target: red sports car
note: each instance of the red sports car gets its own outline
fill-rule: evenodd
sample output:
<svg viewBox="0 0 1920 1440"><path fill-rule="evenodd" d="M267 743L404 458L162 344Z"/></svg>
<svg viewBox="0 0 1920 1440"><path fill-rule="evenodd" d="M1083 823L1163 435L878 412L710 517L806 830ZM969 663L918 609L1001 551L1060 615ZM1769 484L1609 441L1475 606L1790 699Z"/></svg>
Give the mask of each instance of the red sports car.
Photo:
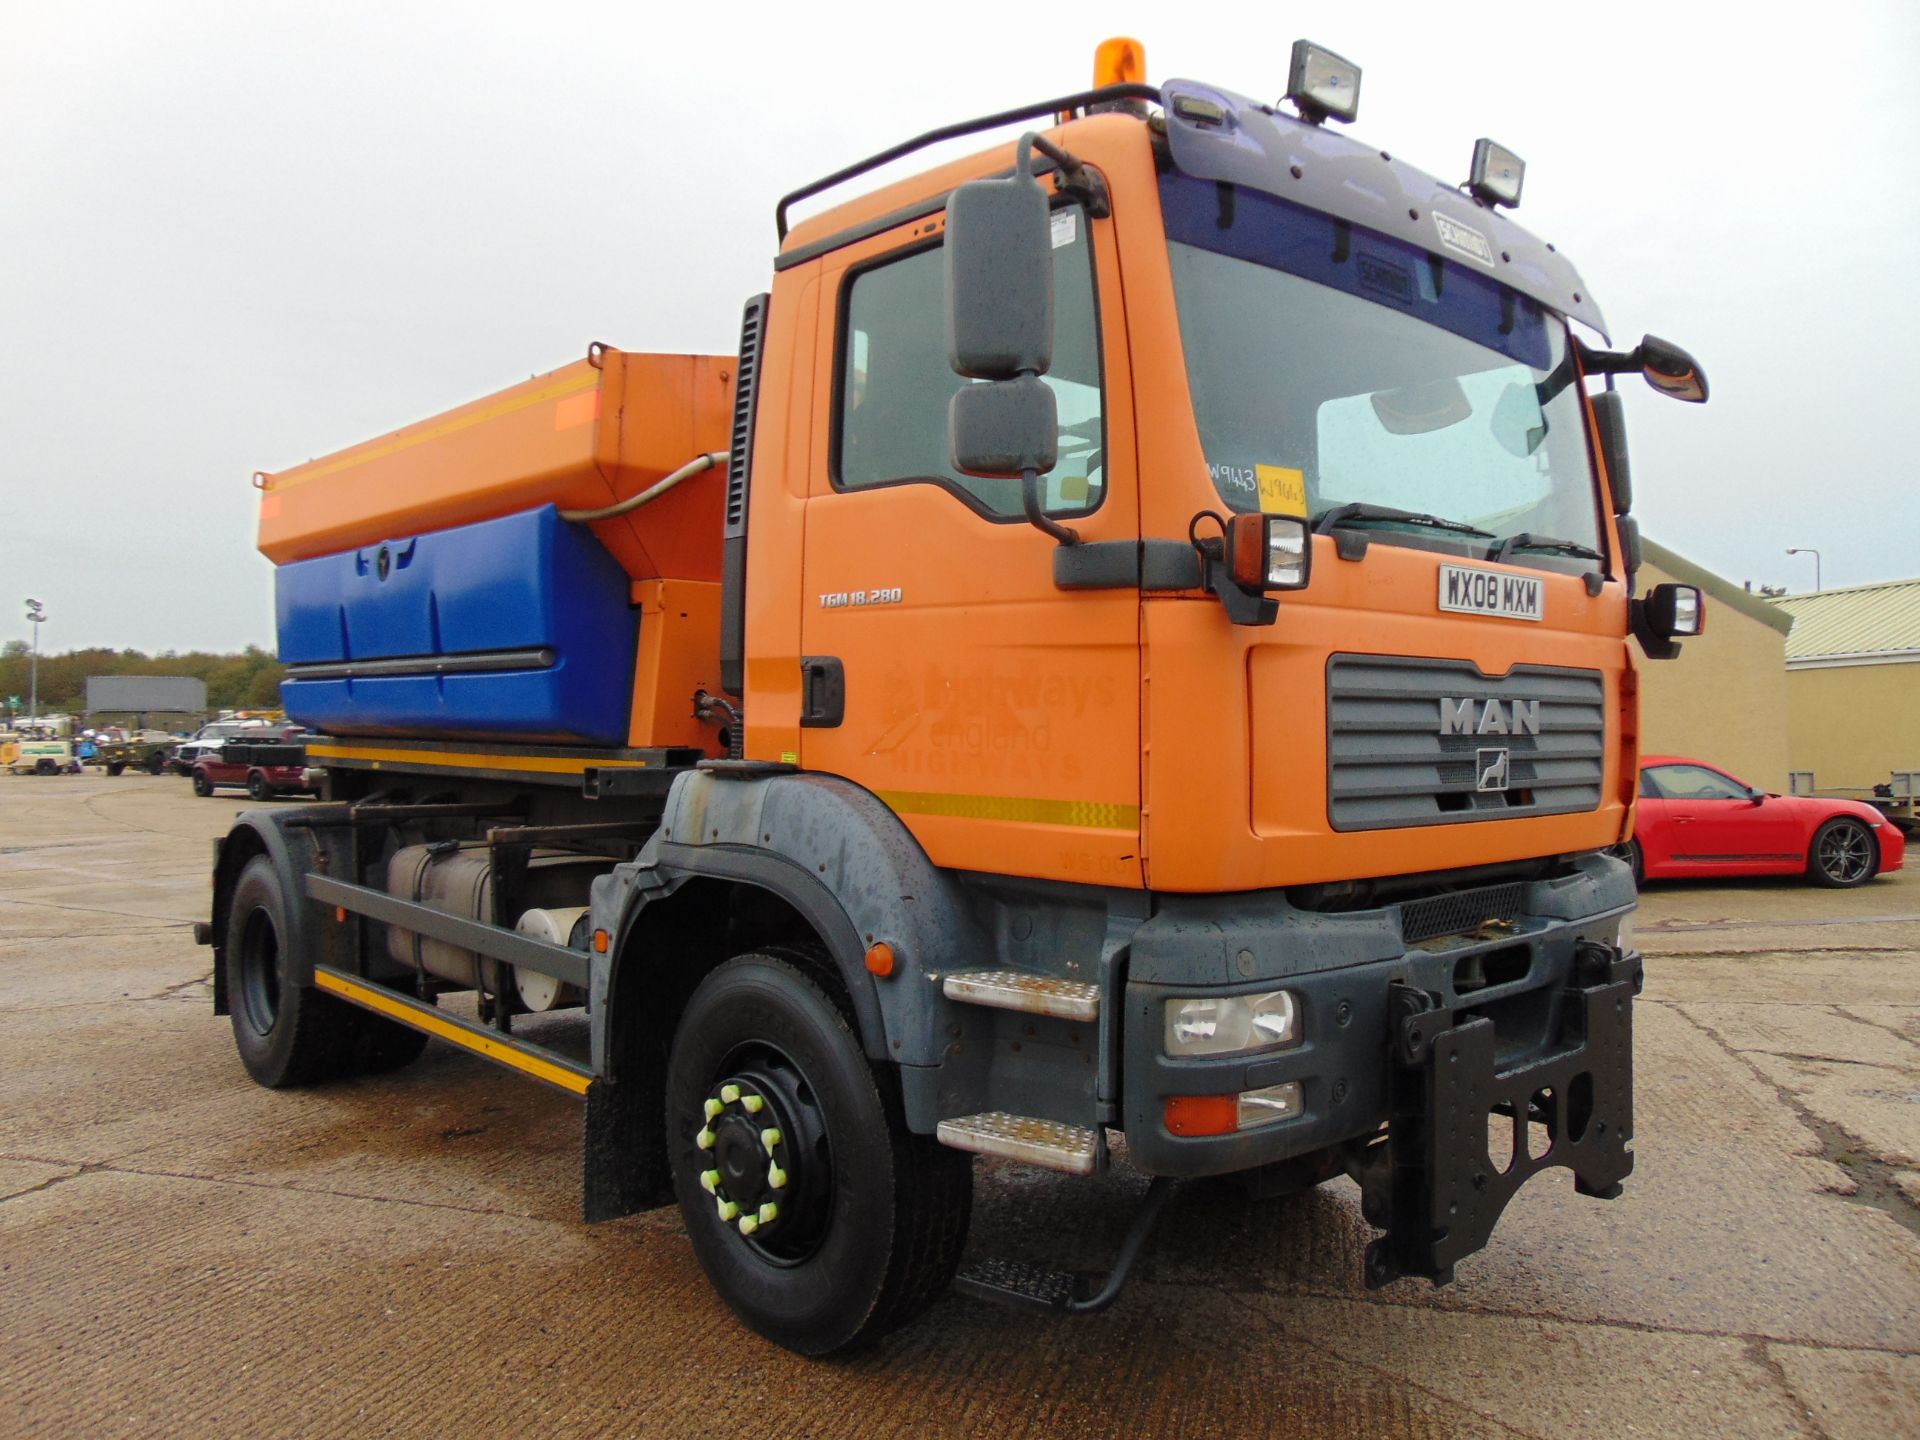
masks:
<svg viewBox="0 0 1920 1440"><path fill-rule="evenodd" d="M1902 866L1905 841L1902 831L1868 804L1843 799L1767 794L1713 766L1686 757L1659 756L1643 758L1634 838L1628 849L1637 879L1804 874L1818 885L1849 888Z"/></svg>

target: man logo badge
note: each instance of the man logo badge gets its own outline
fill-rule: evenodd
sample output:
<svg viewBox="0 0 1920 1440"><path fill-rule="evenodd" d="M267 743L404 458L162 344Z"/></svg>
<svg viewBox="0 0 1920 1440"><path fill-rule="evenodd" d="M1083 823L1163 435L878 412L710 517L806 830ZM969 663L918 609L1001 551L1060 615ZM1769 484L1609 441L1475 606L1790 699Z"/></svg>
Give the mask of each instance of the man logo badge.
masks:
<svg viewBox="0 0 1920 1440"><path fill-rule="evenodd" d="M1510 751L1506 748L1482 748L1477 751L1477 792L1504 792L1509 789L1510 777Z"/></svg>

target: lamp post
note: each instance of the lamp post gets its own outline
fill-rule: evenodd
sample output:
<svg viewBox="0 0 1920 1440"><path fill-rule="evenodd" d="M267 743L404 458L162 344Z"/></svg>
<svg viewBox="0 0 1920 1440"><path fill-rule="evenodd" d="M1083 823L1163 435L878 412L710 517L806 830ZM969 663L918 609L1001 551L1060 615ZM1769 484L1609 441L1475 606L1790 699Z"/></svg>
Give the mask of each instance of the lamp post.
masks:
<svg viewBox="0 0 1920 1440"><path fill-rule="evenodd" d="M1790 556L1806 553L1813 556L1815 565L1815 592L1822 590L1821 578L1821 559L1819 550L1811 547L1789 547L1785 553Z"/></svg>
<svg viewBox="0 0 1920 1440"><path fill-rule="evenodd" d="M26 618L33 624L33 645L30 666L30 718L37 718L37 680L38 634L40 623L46 619L46 613L41 602L30 597L26 601Z"/></svg>

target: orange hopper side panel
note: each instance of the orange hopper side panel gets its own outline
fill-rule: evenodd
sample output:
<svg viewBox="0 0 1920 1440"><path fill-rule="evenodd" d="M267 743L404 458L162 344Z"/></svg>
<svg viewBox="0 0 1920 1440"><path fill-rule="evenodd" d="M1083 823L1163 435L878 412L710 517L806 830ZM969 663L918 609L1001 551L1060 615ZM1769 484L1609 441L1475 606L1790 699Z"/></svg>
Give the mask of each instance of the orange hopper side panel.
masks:
<svg viewBox="0 0 1920 1440"><path fill-rule="evenodd" d="M501 516L552 503L563 509L594 509L634 496L699 454L726 449L731 421L734 357L646 354L600 349L588 358L369 442L261 478L259 550L277 565ZM628 515L594 523L594 531L633 579L719 580L725 470L719 465Z"/></svg>

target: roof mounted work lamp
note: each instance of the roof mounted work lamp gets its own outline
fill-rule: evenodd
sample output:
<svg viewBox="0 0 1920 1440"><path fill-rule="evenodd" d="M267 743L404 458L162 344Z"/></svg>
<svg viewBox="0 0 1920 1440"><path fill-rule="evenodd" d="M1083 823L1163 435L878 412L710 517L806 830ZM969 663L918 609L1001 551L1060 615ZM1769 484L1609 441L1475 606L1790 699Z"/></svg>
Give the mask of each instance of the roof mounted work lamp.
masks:
<svg viewBox="0 0 1920 1440"><path fill-rule="evenodd" d="M1288 85L1284 98L1295 105L1304 121L1317 125L1329 119L1348 124L1356 118L1361 74L1360 68L1336 54L1306 40L1296 40L1292 49Z"/></svg>
<svg viewBox="0 0 1920 1440"><path fill-rule="evenodd" d="M1489 206L1518 207L1525 175L1525 162L1510 150L1485 137L1476 141L1467 189L1474 197Z"/></svg>

